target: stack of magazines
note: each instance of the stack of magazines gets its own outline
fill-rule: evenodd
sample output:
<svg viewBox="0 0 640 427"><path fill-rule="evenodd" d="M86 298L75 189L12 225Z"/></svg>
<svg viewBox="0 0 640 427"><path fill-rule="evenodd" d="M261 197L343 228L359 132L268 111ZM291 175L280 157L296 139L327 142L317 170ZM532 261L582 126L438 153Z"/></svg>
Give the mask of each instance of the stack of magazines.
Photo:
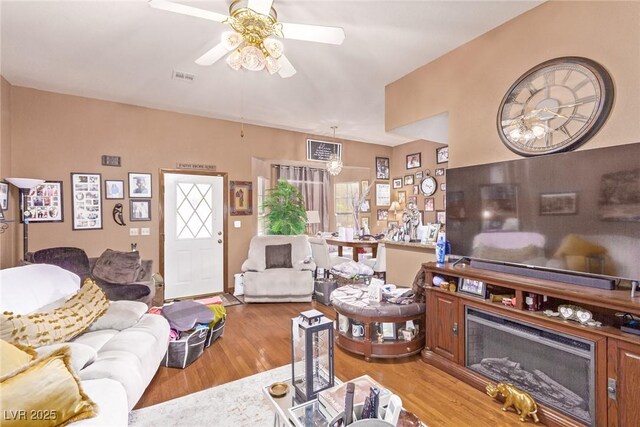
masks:
<svg viewBox="0 0 640 427"><path fill-rule="evenodd" d="M327 421L331 421L344 412L345 404L345 399L347 383L344 383L318 393L318 408ZM377 382L367 375L364 375L348 382L354 383L355 387L353 403L355 405L363 404L365 400L370 394L370 389L374 387L380 390L379 399L379 407L384 407L388 405L392 393Z"/></svg>

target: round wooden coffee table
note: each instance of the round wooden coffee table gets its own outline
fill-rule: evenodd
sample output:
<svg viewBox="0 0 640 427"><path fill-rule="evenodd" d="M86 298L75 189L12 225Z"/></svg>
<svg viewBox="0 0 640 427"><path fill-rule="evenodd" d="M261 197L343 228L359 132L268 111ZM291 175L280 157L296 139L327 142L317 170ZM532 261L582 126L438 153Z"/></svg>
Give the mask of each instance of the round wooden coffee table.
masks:
<svg viewBox="0 0 640 427"><path fill-rule="evenodd" d="M385 302L375 303L369 303L367 287L360 285L348 285L339 288L331 293L331 302L338 315L336 338L336 343L340 348L353 353L363 355L368 362L372 358L399 358L419 353L425 344L424 324L425 303L395 304Z"/></svg>

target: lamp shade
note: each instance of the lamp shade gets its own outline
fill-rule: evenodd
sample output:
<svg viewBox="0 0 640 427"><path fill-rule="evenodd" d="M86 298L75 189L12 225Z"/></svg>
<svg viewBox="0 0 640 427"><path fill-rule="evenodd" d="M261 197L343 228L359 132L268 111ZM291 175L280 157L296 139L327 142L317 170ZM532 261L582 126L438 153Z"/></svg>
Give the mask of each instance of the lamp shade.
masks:
<svg viewBox="0 0 640 427"><path fill-rule="evenodd" d="M6 178L5 180L15 186L21 189L30 189L45 182L46 181L42 179L24 178L18 178L14 177L12 178Z"/></svg>
<svg viewBox="0 0 640 427"><path fill-rule="evenodd" d="M319 212L317 211L306 211L307 217L307 224L318 224L320 223L320 219Z"/></svg>
<svg viewBox="0 0 640 427"><path fill-rule="evenodd" d="M397 212L401 210L402 209L398 201L393 201L390 207L389 206L389 211Z"/></svg>

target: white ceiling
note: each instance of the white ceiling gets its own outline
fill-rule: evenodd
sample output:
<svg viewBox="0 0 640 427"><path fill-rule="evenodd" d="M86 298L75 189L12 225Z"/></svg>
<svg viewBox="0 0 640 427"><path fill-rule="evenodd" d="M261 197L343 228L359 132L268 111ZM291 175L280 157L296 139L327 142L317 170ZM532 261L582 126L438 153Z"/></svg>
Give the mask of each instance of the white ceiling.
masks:
<svg viewBox="0 0 640 427"><path fill-rule="evenodd" d="M224 119L239 121L314 134L331 135L331 125L338 125L336 137L394 146L414 139L425 139L424 135L395 135L384 131L384 87L404 75L541 3L537 1L334 1L275 0L275 5L280 21L344 27L346 35L345 43L339 46L285 39L285 51L298 73L287 80L265 72L238 72L230 69L223 60L209 67L198 66L193 61L220 41L220 34L228 29L226 25L150 8L145 0L125 1L1 1L1 73L14 85ZM188 1L193 6L227 14L229 1ZM171 79L173 69L194 73L197 79L191 84Z"/></svg>

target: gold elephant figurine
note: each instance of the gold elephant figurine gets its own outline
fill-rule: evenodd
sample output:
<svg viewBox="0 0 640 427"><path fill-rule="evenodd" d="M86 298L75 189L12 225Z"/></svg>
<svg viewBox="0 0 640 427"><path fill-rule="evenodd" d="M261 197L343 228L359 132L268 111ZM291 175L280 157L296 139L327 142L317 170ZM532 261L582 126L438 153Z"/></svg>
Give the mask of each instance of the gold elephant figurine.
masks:
<svg viewBox="0 0 640 427"><path fill-rule="evenodd" d="M520 417L520 421L524 422L529 415L535 423L539 422L537 415L537 405L536 403L529 393L520 390L509 383L500 382L494 386L490 384L486 386L486 393L491 397L495 398L499 395L503 396L505 400L501 410L505 411L512 405Z"/></svg>

